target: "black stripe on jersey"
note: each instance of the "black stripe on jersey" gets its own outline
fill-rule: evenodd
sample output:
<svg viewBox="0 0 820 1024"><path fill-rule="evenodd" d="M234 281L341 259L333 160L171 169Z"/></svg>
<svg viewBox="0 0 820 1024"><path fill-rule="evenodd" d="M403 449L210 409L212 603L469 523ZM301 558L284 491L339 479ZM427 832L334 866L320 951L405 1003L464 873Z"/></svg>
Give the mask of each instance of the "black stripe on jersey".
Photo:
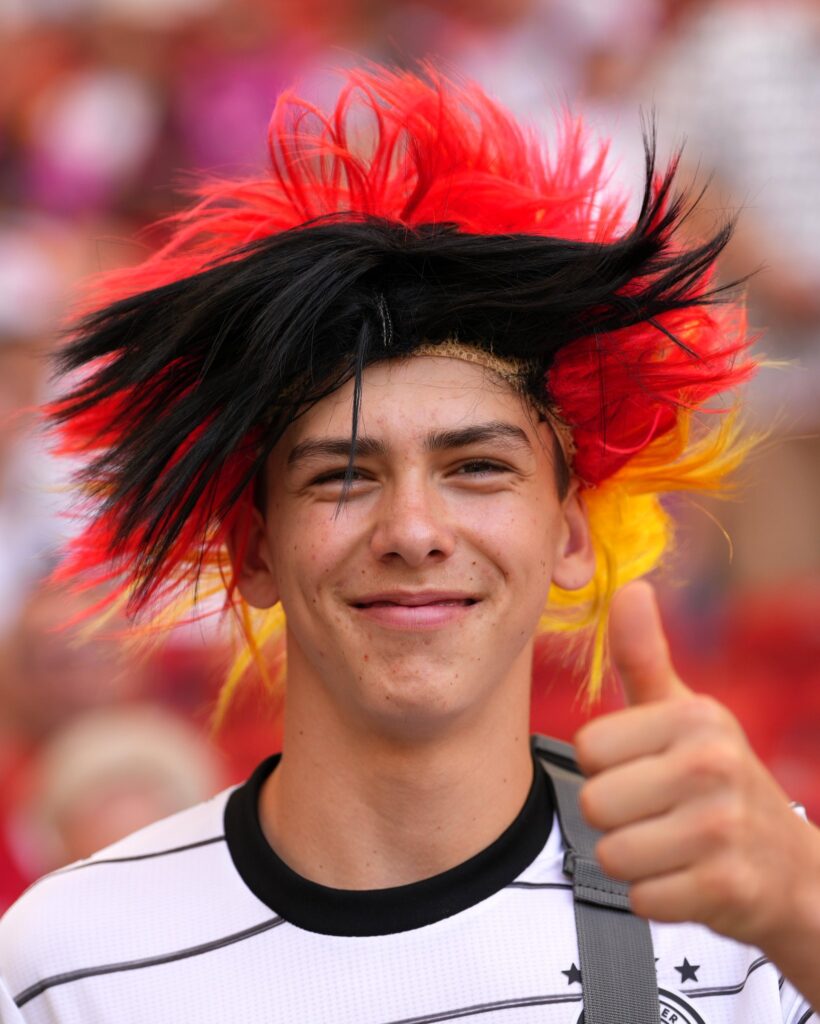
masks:
<svg viewBox="0 0 820 1024"><path fill-rule="evenodd" d="M225 834L179 846L151 852L121 857L103 858L89 860L60 869L51 873L46 878L104 864L126 863L162 857L202 847L225 841Z"/></svg>
<svg viewBox="0 0 820 1024"><path fill-rule="evenodd" d="M458 1019L498 1011L525 1007L549 1005L563 1003L578 1002L582 1001L582 994L535 996L495 1001L490 1003L476 1004L471 1006L393 1021L388 1024L436 1024L440 1022Z"/></svg>
<svg viewBox="0 0 820 1024"><path fill-rule="evenodd" d="M76 871L104 864L126 863L162 857L225 841L225 834L180 846L136 855L89 860L67 866L50 872L34 881L26 890L27 892L52 878Z"/></svg>
<svg viewBox="0 0 820 1024"><path fill-rule="evenodd" d="M536 890L541 889L545 889L572 890L573 887L571 883L546 882L542 883L522 881L516 881L507 885L506 888L511 889L515 888Z"/></svg>
<svg viewBox="0 0 820 1024"><path fill-rule="evenodd" d="M15 997L15 1004L20 1008L33 999L51 988L87 978L155 966L203 954L257 936L286 922L278 916L246 929L196 946L152 957L74 970L43 979L24 990Z"/></svg>
<svg viewBox="0 0 820 1024"><path fill-rule="evenodd" d="M742 991L750 975L757 969L770 963L770 960L766 956L761 956L750 964L745 977L742 981L734 985L717 987L692 989L683 989L679 990L685 995L694 998L736 994Z"/></svg>
<svg viewBox="0 0 820 1024"><path fill-rule="evenodd" d="M807 1024L811 1017L814 1016L815 1011L813 1009L809 1008L806 1012L797 1022L797 1024Z"/></svg>

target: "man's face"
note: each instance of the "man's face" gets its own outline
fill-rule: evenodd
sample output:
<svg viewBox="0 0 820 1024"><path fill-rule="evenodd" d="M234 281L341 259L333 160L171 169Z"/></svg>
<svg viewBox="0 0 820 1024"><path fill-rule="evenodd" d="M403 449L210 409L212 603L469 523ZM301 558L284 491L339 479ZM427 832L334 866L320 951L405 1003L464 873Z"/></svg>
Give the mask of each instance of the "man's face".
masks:
<svg viewBox="0 0 820 1024"><path fill-rule="evenodd" d="M532 641L553 578L566 587L582 586L593 571L583 507L572 489L563 501L557 493L552 432L511 388L485 368L450 358L416 357L372 365L363 375L362 407L352 487L340 505L350 446L353 388L351 381L303 415L276 446L268 466L267 498L240 574L240 588L250 603L265 606L280 598L287 616L288 694L310 686L344 716L366 726L421 733L471 712L506 685L525 689L529 679Z"/></svg>

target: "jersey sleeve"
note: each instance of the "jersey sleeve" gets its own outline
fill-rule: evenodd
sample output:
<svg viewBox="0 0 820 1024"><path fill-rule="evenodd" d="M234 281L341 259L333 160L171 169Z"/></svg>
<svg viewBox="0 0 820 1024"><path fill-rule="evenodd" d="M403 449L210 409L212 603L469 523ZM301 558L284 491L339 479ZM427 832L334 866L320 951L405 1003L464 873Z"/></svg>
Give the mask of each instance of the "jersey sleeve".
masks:
<svg viewBox="0 0 820 1024"><path fill-rule="evenodd" d="M820 1014L817 1014L804 998L789 982L784 980L781 989L781 1002L784 1024L820 1024Z"/></svg>
<svg viewBox="0 0 820 1024"><path fill-rule="evenodd" d="M17 1007L2 978L0 978L0 1024L25 1024L25 1020L21 1012Z"/></svg>

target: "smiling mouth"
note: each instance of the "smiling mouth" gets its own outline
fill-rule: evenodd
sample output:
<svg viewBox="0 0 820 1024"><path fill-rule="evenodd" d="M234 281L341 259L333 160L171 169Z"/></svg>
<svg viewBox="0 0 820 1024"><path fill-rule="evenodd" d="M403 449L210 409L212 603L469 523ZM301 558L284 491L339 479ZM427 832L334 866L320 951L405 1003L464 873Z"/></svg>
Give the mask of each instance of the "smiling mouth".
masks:
<svg viewBox="0 0 820 1024"><path fill-rule="evenodd" d="M443 593L396 594L365 596L365 600L351 602L351 606L360 615L373 624L391 631L413 632L443 629L456 624L469 614L469 610L480 603L480 598Z"/></svg>
<svg viewBox="0 0 820 1024"><path fill-rule="evenodd" d="M433 606L444 607L467 607L478 603L476 598L457 599L441 598L443 599L426 599L421 601L407 600L377 600L365 602L354 602L353 607L360 608L398 607L403 608L420 608Z"/></svg>

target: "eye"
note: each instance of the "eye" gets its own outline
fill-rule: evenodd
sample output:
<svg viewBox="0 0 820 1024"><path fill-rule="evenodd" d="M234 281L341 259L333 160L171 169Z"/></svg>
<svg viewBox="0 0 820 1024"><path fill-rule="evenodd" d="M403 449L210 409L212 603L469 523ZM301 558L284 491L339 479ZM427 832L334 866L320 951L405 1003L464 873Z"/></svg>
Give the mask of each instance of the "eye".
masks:
<svg viewBox="0 0 820 1024"><path fill-rule="evenodd" d="M347 478L352 483L366 479L360 471L354 468L348 476L347 468L330 471L320 474L310 481L310 486L320 486L326 484L342 485Z"/></svg>
<svg viewBox="0 0 820 1024"><path fill-rule="evenodd" d="M457 470L458 474L473 476L484 476L492 474L509 472L509 468L502 464L486 459L473 459L460 465Z"/></svg>

